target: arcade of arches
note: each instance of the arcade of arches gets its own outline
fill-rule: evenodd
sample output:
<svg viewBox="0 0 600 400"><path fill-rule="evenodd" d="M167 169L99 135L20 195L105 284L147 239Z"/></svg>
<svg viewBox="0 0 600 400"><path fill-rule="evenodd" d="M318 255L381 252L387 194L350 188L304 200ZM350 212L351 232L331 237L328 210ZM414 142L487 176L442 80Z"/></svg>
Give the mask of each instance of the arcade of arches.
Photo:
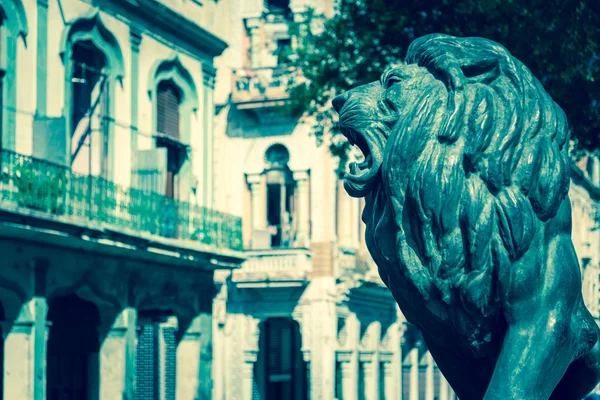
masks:
<svg viewBox="0 0 600 400"><path fill-rule="evenodd" d="M93 253L0 238L0 248L6 260L0 274L0 307L1 331L0 356L4 360L0 374L0 399L46 400L164 400L210 398L211 382L212 300L216 292L211 272L196 262L184 267L163 256L152 255L153 261L138 253L139 260L116 257L109 251ZM33 258L32 254L42 254L44 258Z"/></svg>

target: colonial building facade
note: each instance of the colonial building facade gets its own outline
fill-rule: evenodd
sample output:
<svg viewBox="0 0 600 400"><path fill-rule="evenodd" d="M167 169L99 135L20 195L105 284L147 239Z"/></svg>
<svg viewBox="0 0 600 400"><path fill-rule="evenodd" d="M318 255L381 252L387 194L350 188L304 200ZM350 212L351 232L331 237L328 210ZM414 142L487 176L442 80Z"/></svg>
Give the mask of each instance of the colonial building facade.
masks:
<svg viewBox="0 0 600 400"><path fill-rule="evenodd" d="M0 398L7 400L107 400L210 399L212 390L212 299L218 291L213 279L215 268L234 269L243 261L241 219L213 209L213 98L215 69L212 62L227 46L221 38L228 28L223 22L229 13L228 2L156 0L0 0L0 245L3 263L0 272L1 367L2 389Z"/></svg>
<svg viewBox="0 0 600 400"><path fill-rule="evenodd" d="M305 125L281 112L287 98L286 89L295 75L281 56L294 48L295 39L288 32L289 21L301 21L308 6L318 13L333 14L336 1L251 1L234 1L230 18L229 47L217 62L217 116L215 122L215 202L222 210L243 216L244 238L247 260L239 270L220 274L223 285L215 302L214 363L214 399L298 399L329 400L373 399L447 400L453 398L453 393L435 365L417 330L406 322L392 297L381 281L364 244L364 226L360 219L363 201L347 196L337 169L337 160L331 156L326 142L319 147Z"/></svg>
<svg viewBox="0 0 600 400"><path fill-rule="evenodd" d="M247 258L239 270L218 274L223 286L215 301L214 336L214 399L370 399L447 400L455 396L439 371L416 329L407 322L379 278L364 243L364 226L360 220L363 203L346 195L326 142L319 147L304 124L280 112L287 98L286 89L295 76L281 55L293 50L295 41L288 31L289 21L301 22L308 7L327 16L334 14L337 1L313 0L234 1L229 21L229 47L218 60L215 131L215 199L221 210L243 215L243 235ZM586 302L593 313L598 317L598 253L600 241L594 228L598 194L598 164L588 159L573 167L574 178L571 193L575 246L581 259Z"/></svg>

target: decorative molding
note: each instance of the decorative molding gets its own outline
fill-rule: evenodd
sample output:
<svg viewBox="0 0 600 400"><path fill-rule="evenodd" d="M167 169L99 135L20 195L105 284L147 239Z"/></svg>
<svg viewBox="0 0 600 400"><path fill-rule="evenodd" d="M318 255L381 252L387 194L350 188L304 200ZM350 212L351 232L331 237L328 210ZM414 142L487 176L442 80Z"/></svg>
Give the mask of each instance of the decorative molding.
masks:
<svg viewBox="0 0 600 400"><path fill-rule="evenodd" d="M294 171L293 174L293 178L296 182L297 181L303 182L308 181L310 174L309 175L309 170L304 170L306 171Z"/></svg>
<svg viewBox="0 0 600 400"><path fill-rule="evenodd" d="M135 25L145 28L148 32L162 38L188 52L198 59L211 59L220 55L228 47L226 42L198 25L189 19L156 0L95 0L95 3L108 13L129 19L130 25Z"/></svg>
<svg viewBox="0 0 600 400"><path fill-rule="evenodd" d="M25 9L21 0L4 0L0 2L2 6L4 13L9 16L5 21L8 27L16 36L21 36L25 42L25 40L28 34L28 25L27 14Z"/></svg>
<svg viewBox="0 0 600 400"><path fill-rule="evenodd" d="M210 88L210 89L214 89L215 85L216 69L214 66L204 62L202 64L202 68L203 82L204 86Z"/></svg>
<svg viewBox="0 0 600 400"><path fill-rule="evenodd" d="M87 15L79 18L65 28L60 41L60 49L59 54L65 64L70 60L71 52L71 47L73 43L84 40L89 40L106 56L109 65L111 78L122 79L125 75L124 58L118 41L115 36L105 25L102 20L99 10L97 8Z"/></svg>
<svg viewBox="0 0 600 400"><path fill-rule="evenodd" d="M185 67L176 53L172 58L164 60L159 60L155 62L150 70L148 85L148 94L152 99L157 86L160 81L171 79L182 90L184 97L183 101L189 104L192 110L196 112L199 106L199 101L198 92L193 78L189 72Z"/></svg>
<svg viewBox="0 0 600 400"><path fill-rule="evenodd" d="M138 53L142 41L143 35L142 31L136 28L132 27L130 27L130 40L132 51L133 52Z"/></svg>

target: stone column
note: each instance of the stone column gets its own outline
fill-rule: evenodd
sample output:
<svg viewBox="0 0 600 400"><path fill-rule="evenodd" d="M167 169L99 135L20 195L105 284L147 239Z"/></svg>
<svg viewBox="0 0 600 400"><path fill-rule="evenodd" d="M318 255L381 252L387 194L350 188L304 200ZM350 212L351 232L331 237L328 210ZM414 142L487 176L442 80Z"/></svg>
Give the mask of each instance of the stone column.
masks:
<svg viewBox="0 0 600 400"><path fill-rule="evenodd" d="M334 398L335 390L335 350L337 341L336 332L337 313L335 299L330 294L335 292L335 279L330 277L319 277L312 280L307 293L307 300L310 299L310 317L312 330L311 341L311 400L329 400Z"/></svg>
<svg viewBox="0 0 600 400"><path fill-rule="evenodd" d="M264 214L264 210L266 207L262 200L262 181L260 175L249 175L247 178L247 182L249 186L251 194L251 211L252 229L251 240L253 248L257 240L259 240L256 236L256 232L264 229L265 222Z"/></svg>
<svg viewBox="0 0 600 400"><path fill-rule="evenodd" d="M100 371L100 400L125 399L133 399L134 393L134 382L135 376L134 365L136 341L136 334L137 312L134 308L126 308L119 313L115 319L114 323L108 328L100 349L99 359Z"/></svg>
<svg viewBox="0 0 600 400"><path fill-rule="evenodd" d="M411 367L410 368L410 391L409 400L419 400L419 351L417 346L411 349L408 357L409 357Z"/></svg>
<svg viewBox="0 0 600 400"><path fill-rule="evenodd" d="M6 324L2 330L4 338L4 387L3 391L5 399L34 400L46 400L46 356L48 333L46 321L48 306L45 298L35 297L22 305L19 316L12 325Z"/></svg>
<svg viewBox="0 0 600 400"><path fill-rule="evenodd" d="M361 364L364 371L364 380L365 400L378 400L378 373L377 369L378 365L375 355L371 353L372 354L361 354Z"/></svg>
<svg viewBox="0 0 600 400"><path fill-rule="evenodd" d="M426 370L426 385L425 400L434 400L434 363L431 355L428 351L425 356Z"/></svg>
<svg viewBox="0 0 600 400"><path fill-rule="evenodd" d="M384 382L385 388L384 398L392 400L393 399L401 399L401 394L396 390L395 386L397 382L394 375L394 364L391 360L390 362L384 362L383 365Z"/></svg>
<svg viewBox="0 0 600 400"><path fill-rule="evenodd" d="M254 366L257 360L258 352L253 350L251 351L244 351L244 360L242 372L242 395L241 400L252 400L253 396L254 378Z"/></svg>
<svg viewBox="0 0 600 400"><path fill-rule="evenodd" d="M294 173L294 179L297 184L298 196L297 227L296 244L300 247L307 247L309 244L309 225L310 221L309 210L309 176L307 172L303 171Z"/></svg>
<svg viewBox="0 0 600 400"><path fill-rule="evenodd" d="M448 383L443 375L441 375L440 380L440 386L439 393L440 391L440 396L439 400L449 400L448 393L449 395L449 387Z"/></svg>
<svg viewBox="0 0 600 400"><path fill-rule="evenodd" d="M347 361L341 362L342 384L342 392L344 400L356 400L358 397L358 366L355 360L351 359Z"/></svg>

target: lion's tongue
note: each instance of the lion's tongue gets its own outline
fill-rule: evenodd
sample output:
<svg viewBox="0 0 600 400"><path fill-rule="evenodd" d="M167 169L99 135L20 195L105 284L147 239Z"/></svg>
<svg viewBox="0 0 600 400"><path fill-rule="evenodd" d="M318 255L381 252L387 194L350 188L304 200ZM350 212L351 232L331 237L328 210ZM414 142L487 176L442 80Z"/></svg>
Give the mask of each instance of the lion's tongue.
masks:
<svg viewBox="0 0 600 400"><path fill-rule="evenodd" d="M359 165L352 164L350 174L346 175L345 179L344 186L349 195L356 197L364 197L372 188L376 181L376 177L379 171L383 157L382 151L384 147L384 143L385 139L379 135L370 135L367 139L370 151L364 162ZM363 170L362 167L369 167Z"/></svg>

